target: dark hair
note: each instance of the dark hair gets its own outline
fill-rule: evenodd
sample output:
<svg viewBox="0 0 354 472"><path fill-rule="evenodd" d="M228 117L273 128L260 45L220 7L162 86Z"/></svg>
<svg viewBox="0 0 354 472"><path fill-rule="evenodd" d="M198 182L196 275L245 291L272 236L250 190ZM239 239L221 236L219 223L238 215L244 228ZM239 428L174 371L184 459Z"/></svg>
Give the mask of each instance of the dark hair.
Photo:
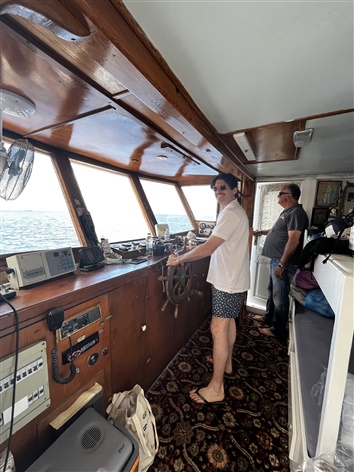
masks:
<svg viewBox="0 0 354 472"><path fill-rule="evenodd" d="M212 188L214 187L217 180L223 180L227 183L230 188L231 189L235 189L233 188L238 187L238 183L240 180L233 175L229 173L228 174L224 173L219 173L218 175L214 177L211 183L210 187Z"/></svg>
<svg viewBox="0 0 354 472"><path fill-rule="evenodd" d="M294 199L298 201L300 197L301 193L301 191L298 185L294 183L290 183L290 184L286 186L288 188L292 195Z"/></svg>

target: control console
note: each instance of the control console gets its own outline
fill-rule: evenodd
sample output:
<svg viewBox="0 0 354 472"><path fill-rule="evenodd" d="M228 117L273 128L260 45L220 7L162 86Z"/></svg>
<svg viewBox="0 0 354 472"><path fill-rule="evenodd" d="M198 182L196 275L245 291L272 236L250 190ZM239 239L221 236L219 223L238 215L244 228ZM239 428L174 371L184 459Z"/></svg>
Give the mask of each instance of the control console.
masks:
<svg viewBox="0 0 354 472"><path fill-rule="evenodd" d="M11 288L16 289L42 282L74 272L76 269L75 259L71 247L58 249L41 251L14 255L6 258L8 279L10 283Z"/></svg>

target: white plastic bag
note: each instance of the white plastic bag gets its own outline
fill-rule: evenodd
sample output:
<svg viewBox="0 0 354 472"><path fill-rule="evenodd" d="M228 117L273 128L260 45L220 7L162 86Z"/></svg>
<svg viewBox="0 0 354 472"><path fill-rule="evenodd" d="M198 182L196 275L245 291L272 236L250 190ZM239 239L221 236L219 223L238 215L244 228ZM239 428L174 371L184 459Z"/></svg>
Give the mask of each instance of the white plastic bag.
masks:
<svg viewBox="0 0 354 472"><path fill-rule="evenodd" d="M159 445L159 441L156 429L156 422L149 403L144 394L144 390L137 384L132 390L119 393L113 395L112 403L108 406L106 411L109 415L109 419L113 419L128 431L137 441L139 445L140 462L139 463L139 472L146 471L152 464L157 453Z"/></svg>

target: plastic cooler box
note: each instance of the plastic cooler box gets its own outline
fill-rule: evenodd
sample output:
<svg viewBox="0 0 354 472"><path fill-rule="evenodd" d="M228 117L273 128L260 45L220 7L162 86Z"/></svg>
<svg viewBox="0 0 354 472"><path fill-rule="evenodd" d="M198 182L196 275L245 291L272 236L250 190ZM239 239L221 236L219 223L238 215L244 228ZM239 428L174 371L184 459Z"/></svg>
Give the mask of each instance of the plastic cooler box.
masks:
<svg viewBox="0 0 354 472"><path fill-rule="evenodd" d="M88 408L27 470L27 472L129 472L138 471L139 459L139 447L134 438L120 426L107 420L92 408Z"/></svg>

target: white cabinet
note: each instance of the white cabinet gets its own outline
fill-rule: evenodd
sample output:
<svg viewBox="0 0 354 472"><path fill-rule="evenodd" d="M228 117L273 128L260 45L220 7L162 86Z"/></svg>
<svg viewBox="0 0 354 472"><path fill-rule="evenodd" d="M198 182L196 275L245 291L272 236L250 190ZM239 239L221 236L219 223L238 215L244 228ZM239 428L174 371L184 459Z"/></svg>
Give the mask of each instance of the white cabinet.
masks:
<svg viewBox="0 0 354 472"><path fill-rule="evenodd" d="M335 315L335 319L329 319L315 313L294 302L292 304L289 333L290 377L289 451L292 468L310 458L324 454L333 454L336 450L345 388L348 371L354 373L353 339L354 325L354 259L348 256L334 254L324 265L325 256L319 255L316 260L314 274ZM319 380L326 368L327 370L323 400L319 406L311 393L311 389Z"/></svg>

